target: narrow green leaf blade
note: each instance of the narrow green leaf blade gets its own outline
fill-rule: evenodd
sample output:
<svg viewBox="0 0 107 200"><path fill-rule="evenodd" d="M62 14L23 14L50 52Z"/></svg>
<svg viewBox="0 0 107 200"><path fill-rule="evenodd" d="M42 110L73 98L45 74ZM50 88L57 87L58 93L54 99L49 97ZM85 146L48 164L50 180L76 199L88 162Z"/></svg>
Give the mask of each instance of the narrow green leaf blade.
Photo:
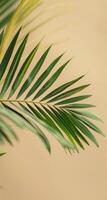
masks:
<svg viewBox="0 0 107 200"><path fill-rule="evenodd" d="M9 21L13 15L14 13L14 11L11 12L3 18L1 22L0 23L0 29L2 29Z"/></svg>
<svg viewBox="0 0 107 200"><path fill-rule="evenodd" d="M63 132L65 136L69 139L69 143L70 142L72 146L72 150L76 150L78 153L78 150L75 142L72 137L71 133L68 129L68 128L65 123L59 116L57 112L55 112L55 110L51 108L50 107L51 111L45 107L43 106L46 111L50 116L51 118L52 116L52 118L58 126Z"/></svg>
<svg viewBox="0 0 107 200"><path fill-rule="evenodd" d="M21 29L19 29L19 30L14 37L7 50L4 56L0 65L0 80L1 80L4 74L4 73L8 66L8 63L10 59L13 52L14 48L16 44L16 42L17 40Z"/></svg>
<svg viewBox="0 0 107 200"><path fill-rule="evenodd" d="M69 109L82 109L95 107L95 105L87 104L80 104L77 103L73 104L62 106L62 108Z"/></svg>
<svg viewBox="0 0 107 200"><path fill-rule="evenodd" d="M64 149L66 148L70 150L71 148L72 150L72 146L70 142L66 139L65 139L60 130L56 125L51 117L47 114L46 113L45 111L38 106L36 105L34 106L38 109L37 110L32 107L33 106L28 105L29 107L36 116L41 120L43 120L41 121L45 123L43 125L47 130L48 128L49 133L51 133L58 141Z"/></svg>
<svg viewBox="0 0 107 200"><path fill-rule="evenodd" d="M36 90L46 78L50 73L57 63L61 58L63 55L64 54L61 55L52 62L49 66L42 74L34 84L30 90L27 95L27 97L30 97Z"/></svg>
<svg viewBox="0 0 107 200"><path fill-rule="evenodd" d="M22 106L20 107L16 105L15 105L17 109L17 110L12 108L7 105L4 106L6 107L15 114L19 117L19 120L20 118L22 122L25 129L26 128L28 130L29 130L39 137L45 146L46 148L49 152L49 154L51 150L49 142L47 138L41 129L37 126L36 121L34 122L31 120L33 119L31 114L30 111L26 110L24 105L20 104Z"/></svg>
<svg viewBox="0 0 107 200"><path fill-rule="evenodd" d="M12 11L14 8L15 10L14 6L17 1L18 0L8 0L8 2L7 0L3 6L3 3L1 7L0 5L0 16L4 15L5 14L6 16L8 10L8 13Z"/></svg>
<svg viewBox="0 0 107 200"><path fill-rule="evenodd" d="M81 111L83 112L77 111L72 110L72 112L74 112L76 114L84 116L88 118L102 122L103 122L102 119L101 119L95 115L89 112L83 111L85 112Z"/></svg>
<svg viewBox="0 0 107 200"><path fill-rule="evenodd" d="M50 50L51 46L50 46L41 57L31 72L29 76L22 86L17 96L18 99L26 90L30 85L39 71L43 64ZM26 97L27 99L27 96Z"/></svg>
<svg viewBox="0 0 107 200"><path fill-rule="evenodd" d="M38 49L40 44L40 42L39 42L29 55L26 59L21 68L19 71L19 72L12 86L9 96L9 98L13 96L13 95L19 86L21 82L22 81L24 76L25 76L25 74L29 67Z"/></svg>
<svg viewBox="0 0 107 200"><path fill-rule="evenodd" d="M45 96L42 100L43 101L53 97L57 95L58 94L59 94L69 87L76 83L77 82L84 77L84 75L79 77L78 78L66 83L65 83L54 90Z"/></svg>
<svg viewBox="0 0 107 200"><path fill-rule="evenodd" d="M89 120L84 117L80 116L79 116L76 114L72 113L73 117L74 116L82 122L91 129L100 134L103 135L103 132L94 124Z"/></svg>
<svg viewBox="0 0 107 200"><path fill-rule="evenodd" d="M0 156L2 156L6 154L6 152L0 150Z"/></svg>
<svg viewBox="0 0 107 200"><path fill-rule="evenodd" d="M70 120L67 114L65 113L67 112L62 111L59 109L57 109L59 115L58 115L62 120L63 123L66 127L72 136L75 142L83 149L84 149L83 145L78 137L77 133L76 135L76 130L72 121L73 120ZM56 112L54 109L53 112Z"/></svg>
<svg viewBox="0 0 107 200"><path fill-rule="evenodd" d="M85 135L98 147L99 147L98 143L96 139L89 129L82 123L77 119L76 120L73 116L69 115L71 116L74 123L79 130Z"/></svg>
<svg viewBox="0 0 107 200"><path fill-rule="evenodd" d="M0 33L0 46L1 46L3 38L4 30Z"/></svg>
<svg viewBox="0 0 107 200"><path fill-rule="evenodd" d="M25 38L22 42L17 51L14 57L11 65L8 72L4 83L2 88L0 96L3 97L10 85L13 79L15 73L17 69L22 56L23 52L25 48L26 42L27 44L28 35L28 33Z"/></svg>
<svg viewBox="0 0 107 200"><path fill-rule="evenodd" d="M67 99L59 102L54 105L70 104L73 103L80 101L81 101L88 98L92 96L93 95L81 95L83 96L79 96Z"/></svg>
<svg viewBox="0 0 107 200"><path fill-rule="evenodd" d="M25 124L27 129L31 131L39 137L45 146L49 153L51 153L51 149L50 144L47 138L43 132L36 123L36 120L34 124L32 121L33 117L32 119L26 119L26 116L24 115L26 122ZM24 112L24 114L29 115L31 118L32 116L32 115L30 111L22 104L19 105L22 107L22 108Z"/></svg>
<svg viewBox="0 0 107 200"><path fill-rule="evenodd" d="M72 89L61 94L55 97L48 101L49 103L52 102L56 101L61 100L64 98L70 97L71 96L83 90L89 86L91 84L86 84L88 85L85 85Z"/></svg>
<svg viewBox="0 0 107 200"><path fill-rule="evenodd" d="M24 128L23 122L19 116L14 113L11 109L11 107L10 107L5 104L3 104L3 106L2 110L0 106L0 115L1 115L12 122L14 125L22 129L23 128Z"/></svg>
<svg viewBox="0 0 107 200"><path fill-rule="evenodd" d="M15 140L16 139L16 135L12 128L11 128L9 124L8 126L8 123L4 121L4 120L0 118L0 131L9 144L12 145L13 144L12 141L12 136Z"/></svg>
<svg viewBox="0 0 107 200"><path fill-rule="evenodd" d="M72 59L69 60L58 69L51 77L42 87L34 97L33 100L34 100L40 96L45 92L46 92L47 89L53 85L53 84L57 79L61 73L70 61Z"/></svg>
<svg viewBox="0 0 107 200"><path fill-rule="evenodd" d="M69 119L71 123L70 124L72 123L73 129L75 130L75 134L79 136L78 137L86 144L89 145L88 141L86 139L83 135L79 130L78 128L77 130L77 128L73 122L71 117L70 116L69 114L68 116L66 111L62 110L62 112L66 115L67 115L67 116Z"/></svg>

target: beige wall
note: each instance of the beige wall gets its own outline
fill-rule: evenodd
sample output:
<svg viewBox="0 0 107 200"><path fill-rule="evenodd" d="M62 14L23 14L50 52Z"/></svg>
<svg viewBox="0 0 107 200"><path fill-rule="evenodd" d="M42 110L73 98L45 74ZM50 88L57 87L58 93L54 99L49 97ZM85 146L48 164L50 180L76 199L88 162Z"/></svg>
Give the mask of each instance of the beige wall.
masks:
<svg viewBox="0 0 107 200"><path fill-rule="evenodd" d="M98 149L92 145L83 152L81 151L79 155L66 155L57 142L52 138L50 138L52 146L52 154L50 157L39 140L30 133L20 131L19 135L21 140L19 144L17 144L12 148L7 146L8 154L0 159L0 184L3 188L0 191L0 200L75 200L107 200L107 138L97 137L101 148ZM52 3L57 6L50 10L48 14L56 13L59 6L58 2L63 3L72 2L72 6L68 8L68 5L60 7L63 16L53 20L53 21L41 29L38 29L34 39L38 40L45 34L45 38L43 44L46 45L54 42L56 44L51 53L50 58L56 56L59 52L67 51L66 57L74 56L72 63L59 80L59 82L72 79L72 78L84 73L88 73L84 79L84 83L92 82L92 85L89 90L93 95L91 102L96 104L98 106L93 111L101 116L105 123L101 126L105 134L107 130L106 126L107 122L107 47L107 0L74 0L68 1L64 0L60 1L56 0L47 0L49 4ZM47 16L47 13L43 14Z"/></svg>

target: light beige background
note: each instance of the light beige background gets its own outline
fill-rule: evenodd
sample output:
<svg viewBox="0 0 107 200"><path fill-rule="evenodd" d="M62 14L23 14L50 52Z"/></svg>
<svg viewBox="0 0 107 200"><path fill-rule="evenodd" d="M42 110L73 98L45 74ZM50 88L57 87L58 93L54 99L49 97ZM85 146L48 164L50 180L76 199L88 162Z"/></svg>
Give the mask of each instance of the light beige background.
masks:
<svg viewBox="0 0 107 200"><path fill-rule="evenodd" d="M79 155L66 155L57 142L52 138L50 138L52 146L52 155L49 156L41 142L30 133L20 131L19 135L21 140L19 144L17 144L12 148L7 146L8 154L0 159L0 185L2 185L2 189L0 189L0 200L76 200L107 200L107 138L97 137L101 148L98 149L92 145L83 152L81 151ZM98 106L94 110L94 112L100 115L104 121L104 125L100 125L106 135L107 127L107 0L74 0L68 1L64 0L60 1L56 0L46 1L54 6L50 8L49 14L46 13L42 16L57 13L57 9L60 9L61 15L50 22L44 27L37 30L36 35L32 36L33 40L37 40L45 35L43 45L46 46L51 43L55 43L56 44L51 51L50 58L54 57L61 52L67 51L66 57L74 56L72 62L60 78L58 83L71 79L81 74L87 73L87 75L82 82L86 83L91 82L92 84L88 91L92 93L93 95L91 102L96 104ZM72 3L68 8L67 2ZM66 6L62 6L64 2Z"/></svg>

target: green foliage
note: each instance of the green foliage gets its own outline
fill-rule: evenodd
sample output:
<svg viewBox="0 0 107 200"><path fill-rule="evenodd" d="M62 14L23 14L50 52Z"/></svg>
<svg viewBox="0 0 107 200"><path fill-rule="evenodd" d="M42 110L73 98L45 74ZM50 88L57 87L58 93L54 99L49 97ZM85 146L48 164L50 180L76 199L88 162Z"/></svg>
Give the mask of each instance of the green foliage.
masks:
<svg viewBox="0 0 107 200"><path fill-rule="evenodd" d="M4 54L5 48L7 48L7 47L10 42L12 36L13 38L13 33L17 31L17 28L21 26L23 22L38 6L41 2L40 0L6 0L1 0L0 3L0 31L4 29L4 31L2 43L0 39L1 46L0 47L0 59L2 58Z"/></svg>
<svg viewBox="0 0 107 200"><path fill-rule="evenodd" d="M21 65L20 62L24 52L28 38L28 34L27 34L14 54L14 52L21 29L15 34L15 35L5 52L0 64L0 131L0 141L2 142L6 141L12 145L13 143L13 139L18 140L17 136L14 130L10 124L12 124L20 128L24 128L32 132L39 137L45 146L48 151L51 152L51 147L49 142L45 134L44 135L44 130L53 135L65 150L71 152L79 152L79 147L84 150L85 145L89 145L89 141L92 141L97 147L98 144L94 135L94 132L103 135L102 131L91 121L96 120L101 121L98 117L89 112L81 111L83 109L93 107L93 105L84 103L84 100L90 97L92 95L80 95L79 93L89 86L90 84L83 85L76 87L75 84L79 82L84 76L84 75L63 84L53 90L50 88L57 80L62 72L67 66L70 60L67 61L58 68L57 69L57 65L63 56L63 54L54 59L44 71L40 73L44 63L46 60L52 46L46 49L45 51L38 61L35 63L32 69L30 69L31 64L34 57L35 56L40 44L40 41L34 48L27 57ZM3 31L0 36L0 41L2 41ZM56 69L54 73L52 70ZM48 92L49 88L52 90ZM2 151L1 155L4 153Z"/></svg>
<svg viewBox="0 0 107 200"><path fill-rule="evenodd" d="M4 27L11 19L13 15L17 5L18 1L19 0L7 0L9 1L5 0L1 0L0 3L0 17L1 15L0 24L0 29L4 28Z"/></svg>

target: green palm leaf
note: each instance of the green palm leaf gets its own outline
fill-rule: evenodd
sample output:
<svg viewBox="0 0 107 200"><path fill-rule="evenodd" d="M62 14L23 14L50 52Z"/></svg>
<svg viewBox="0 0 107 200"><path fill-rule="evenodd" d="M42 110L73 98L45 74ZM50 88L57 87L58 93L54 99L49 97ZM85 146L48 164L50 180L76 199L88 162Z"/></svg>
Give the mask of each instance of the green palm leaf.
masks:
<svg viewBox="0 0 107 200"><path fill-rule="evenodd" d="M16 71L21 59L23 52L24 51L28 36L29 35L27 35L19 47L15 55L10 67L6 77L5 80L5 81L2 88L1 93L0 95L3 96L6 92L10 85Z"/></svg>
<svg viewBox="0 0 107 200"><path fill-rule="evenodd" d="M12 41L7 49L3 58L0 64L0 81L2 77L3 77L4 73L8 66L8 64L14 50L15 45L17 41L17 39L19 35L21 29L19 29L19 30L14 37Z"/></svg>
<svg viewBox="0 0 107 200"><path fill-rule="evenodd" d="M53 69L56 67L59 61L63 56L63 54L54 59L48 66L41 74L38 73L42 67L46 60L52 46L46 49L46 50L40 58L34 65L31 71L30 65L39 47L40 41L30 53L23 63L20 62L28 39L28 34L27 34L17 50L15 55L13 57L13 52L16 45L20 30L19 30L14 37L6 51L1 61L0 68L0 82L1 80L0 89L0 142L6 141L11 144L13 144L13 139L18 139L13 129L10 125L10 123L21 128L25 128L38 136L44 144L47 150L51 152L50 144L45 134L44 135L44 130L48 131L61 145L64 149L70 152L79 152L79 148L84 149L84 144L89 146L89 140L93 142L98 147L98 143L94 135L94 132L98 133L103 135L102 131L92 122L88 118L92 120L96 120L101 121L98 117L88 112L78 110L81 109L93 107L93 105L81 102L90 97L92 95L80 95L79 93L83 90L89 86L89 84L83 85L76 87L73 86L80 81L84 76L84 75L66 83L65 83L46 94L51 87L57 80L62 72L70 61L70 60L67 61L62 65L53 73ZM26 80L25 78L26 76L26 72L28 72Z"/></svg>
<svg viewBox="0 0 107 200"><path fill-rule="evenodd" d="M50 46L41 57L31 72L26 81L25 81L18 94L17 97L18 99L26 90L29 86L30 86L34 79L37 74L42 66L46 58L46 57L48 54L50 50L51 46ZM28 97L31 95L29 94L26 96Z"/></svg>
<svg viewBox="0 0 107 200"><path fill-rule="evenodd" d="M2 43L3 37L4 31L4 29L0 34L0 46Z"/></svg>
<svg viewBox="0 0 107 200"><path fill-rule="evenodd" d="M48 17L44 17L43 21L39 21L38 18L41 20L41 15L42 15L48 10L46 9L45 9L43 5L42 10L40 9L39 13L37 12L36 14L35 10L40 8L38 7L46 3L45 1L37 0L2 0L0 2L0 36L3 29L4 27L4 33L2 43L0 39L0 58L1 60L4 54L4 51L8 44L10 43L11 37L13 37L13 33L17 31L19 27L23 25L23 29L22 35L19 39L19 41L23 39L26 33L25 28L28 26L28 30L30 33L35 31L39 28L41 27L57 16L62 13L56 14L55 14L52 16ZM35 21L39 22L32 27L28 25L30 24L31 23ZM32 20L32 12L34 16L35 15ZM29 18L29 15L31 15L31 18Z"/></svg>
<svg viewBox="0 0 107 200"><path fill-rule="evenodd" d="M18 2L18 0L7 0L9 1L5 0L1 0L0 3L0 14L1 18L0 23L0 29L2 29L9 21L9 19L10 21L12 17L16 8L16 6Z"/></svg>
<svg viewBox="0 0 107 200"><path fill-rule="evenodd" d="M1 0L0 3L0 31L4 28L5 31L4 32L3 39L0 46L0 58L2 58L4 54L4 50L9 43L13 35L14 31L16 31L19 26L21 26L24 19L29 16L30 13L40 4L40 0L8 0Z"/></svg>

